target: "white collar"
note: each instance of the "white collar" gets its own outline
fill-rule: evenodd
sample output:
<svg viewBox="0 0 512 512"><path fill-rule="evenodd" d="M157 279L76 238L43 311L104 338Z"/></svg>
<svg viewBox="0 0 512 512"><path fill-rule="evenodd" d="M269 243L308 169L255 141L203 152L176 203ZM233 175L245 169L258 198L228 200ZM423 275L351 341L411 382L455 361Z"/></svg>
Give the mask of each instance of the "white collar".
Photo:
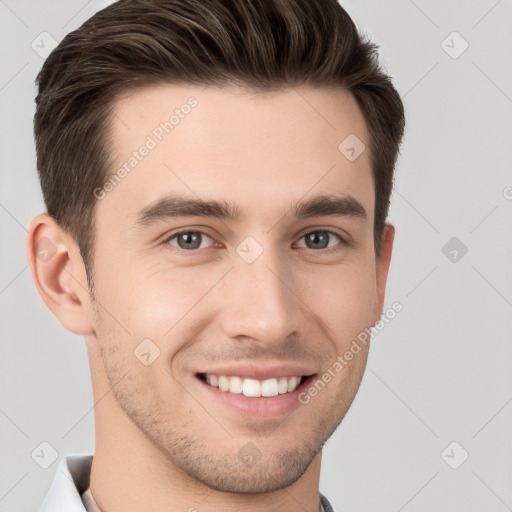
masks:
<svg viewBox="0 0 512 512"><path fill-rule="evenodd" d="M39 512L86 512L80 495L88 488L93 455L70 455L60 460L53 480L49 490L40 508Z"/></svg>

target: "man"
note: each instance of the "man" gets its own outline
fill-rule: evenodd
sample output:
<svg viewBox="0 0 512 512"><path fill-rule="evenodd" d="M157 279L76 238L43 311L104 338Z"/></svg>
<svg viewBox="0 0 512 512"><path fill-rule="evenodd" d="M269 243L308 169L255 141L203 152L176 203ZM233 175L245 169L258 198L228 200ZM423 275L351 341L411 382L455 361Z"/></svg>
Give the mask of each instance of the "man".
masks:
<svg viewBox="0 0 512 512"><path fill-rule="evenodd" d="M386 222L395 164L404 127L403 105L389 78L378 66L375 47L361 38L349 16L335 0L119 0L70 33L48 57L39 75L35 132L38 168L47 211L32 220L26 242L32 276L43 300L67 330L86 337L95 404L96 448L93 456L63 458L41 510L136 511L297 511L333 510L319 491L321 449L348 411L362 379L369 347L365 342L349 361L339 362L356 338L380 320L395 229Z"/></svg>

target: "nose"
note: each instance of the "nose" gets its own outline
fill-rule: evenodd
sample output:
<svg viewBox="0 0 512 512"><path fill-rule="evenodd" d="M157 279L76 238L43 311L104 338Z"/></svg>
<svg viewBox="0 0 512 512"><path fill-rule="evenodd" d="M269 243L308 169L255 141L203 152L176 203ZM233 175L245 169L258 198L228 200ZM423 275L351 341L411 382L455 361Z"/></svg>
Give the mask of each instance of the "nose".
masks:
<svg viewBox="0 0 512 512"><path fill-rule="evenodd" d="M257 260L250 264L243 261L236 261L233 270L229 273L228 278L224 284L227 298L222 305L222 326L225 333L229 337L247 340L266 346L278 345L294 334L298 335L303 312L301 310L303 305L294 288L290 274L276 256L272 256L265 252Z"/></svg>

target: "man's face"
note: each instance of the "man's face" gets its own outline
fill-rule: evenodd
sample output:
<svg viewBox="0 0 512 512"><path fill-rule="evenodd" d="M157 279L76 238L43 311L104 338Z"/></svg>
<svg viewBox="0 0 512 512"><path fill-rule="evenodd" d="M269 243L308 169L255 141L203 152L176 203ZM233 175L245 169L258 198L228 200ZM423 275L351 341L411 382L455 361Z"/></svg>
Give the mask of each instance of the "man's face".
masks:
<svg viewBox="0 0 512 512"><path fill-rule="evenodd" d="M114 173L138 151L137 163L97 202L94 263L94 337L104 362L95 371L106 372L119 408L111 414L127 414L140 430L141 442L158 449L173 466L211 487L232 492L267 492L294 483L304 472L345 415L357 391L367 359L366 346L305 405L297 399L330 369L361 332L380 316L373 237L374 188L368 150L352 161L337 148L352 133L368 146L368 131L354 99L346 91L304 88L257 96L232 89L179 87L167 85L139 91L118 100L112 127L112 153L115 157ZM177 197L194 201L218 202L239 215L230 216L190 207L176 216ZM322 208L296 210L303 204L322 197L334 200ZM167 134L160 124L167 121L177 108L179 120ZM182 107L192 95L197 102L190 108Z"/></svg>

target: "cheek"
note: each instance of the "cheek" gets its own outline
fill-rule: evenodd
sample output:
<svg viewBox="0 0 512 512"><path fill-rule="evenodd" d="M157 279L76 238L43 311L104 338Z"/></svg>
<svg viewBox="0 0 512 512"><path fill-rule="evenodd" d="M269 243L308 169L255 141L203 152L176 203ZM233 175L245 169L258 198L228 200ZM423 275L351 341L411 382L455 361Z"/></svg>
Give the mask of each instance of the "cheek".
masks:
<svg viewBox="0 0 512 512"><path fill-rule="evenodd" d="M108 257L114 252L105 250L103 255L98 253L97 283L98 299L118 324L138 338L160 339L173 335L175 326L183 327L194 319L200 323L220 307L218 301L223 298L217 293L211 293L230 265L215 264L174 267L162 263L162 258L155 258L154 263L146 261L144 265L130 258ZM333 265L308 264L303 267L291 262L286 272L286 280L298 298L297 309L305 308L305 313L312 310L327 328L328 333L340 350L370 324L375 296L375 264L373 255L364 251L348 254L345 262Z"/></svg>
<svg viewBox="0 0 512 512"><path fill-rule="evenodd" d="M329 329L338 350L342 350L348 344L362 331L371 325L373 307L376 295L375 268L371 263L364 265L354 263L323 270L313 275L304 276L301 281L301 295L307 304L318 316Z"/></svg>
<svg viewBox="0 0 512 512"><path fill-rule="evenodd" d="M208 302L208 293L214 289L220 278L225 273L225 269L216 269L211 266L195 266L176 268L159 264L153 266L149 265L142 268L134 263L126 266L126 271L121 275L111 276L108 287L103 287L117 320L136 336L160 339L172 336L174 327L184 325L205 312L203 308Z"/></svg>

